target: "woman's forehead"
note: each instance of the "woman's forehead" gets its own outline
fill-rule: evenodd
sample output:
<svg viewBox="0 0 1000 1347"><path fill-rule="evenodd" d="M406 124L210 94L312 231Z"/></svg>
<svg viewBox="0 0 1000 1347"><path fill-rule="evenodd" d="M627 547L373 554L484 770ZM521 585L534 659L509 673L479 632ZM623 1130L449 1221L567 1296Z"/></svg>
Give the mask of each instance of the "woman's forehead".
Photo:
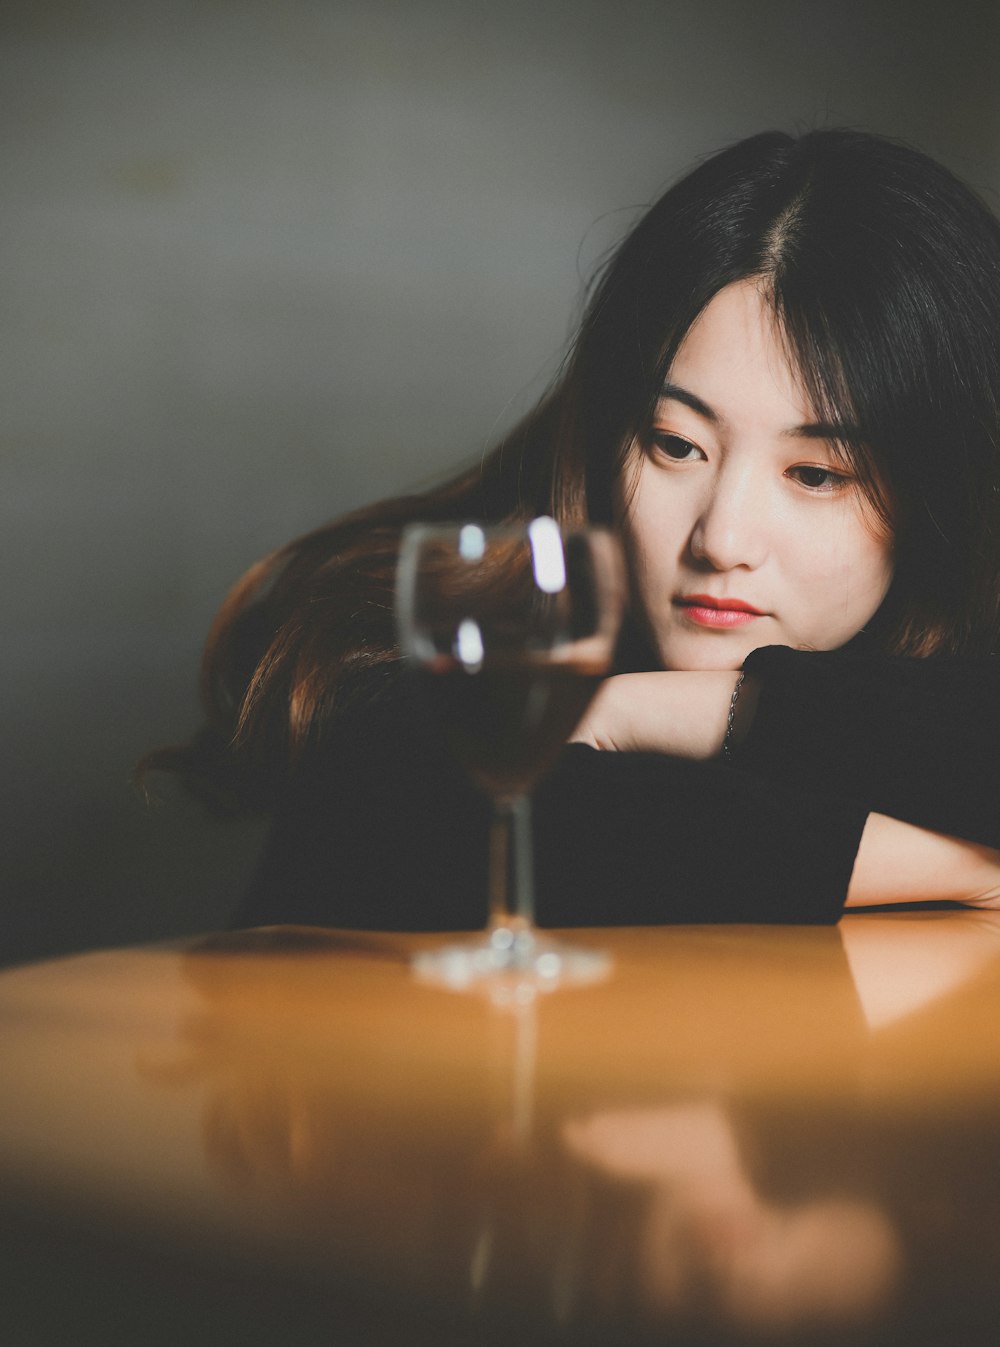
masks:
<svg viewBox="0 0 1000 1347"><path fill-rule="evenodd" d="M722 426L749 418L767 423L780 432L793 433L818 421L807 384L790 355L785 335L768 295L757 279L735 282L717 292L689 328L671 361L662 394L683 404L705 420Z"/></svg>

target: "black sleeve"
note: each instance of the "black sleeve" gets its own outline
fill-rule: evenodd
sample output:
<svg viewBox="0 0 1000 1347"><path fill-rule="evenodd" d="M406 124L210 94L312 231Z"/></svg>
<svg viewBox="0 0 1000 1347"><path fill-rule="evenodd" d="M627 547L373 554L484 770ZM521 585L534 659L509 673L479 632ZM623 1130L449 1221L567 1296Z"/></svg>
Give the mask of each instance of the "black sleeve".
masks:
<svg viewBox="0 0 1000 1347"><path fill-rule="evenodd" d="M1000 661L993 657L888 658L848 652L805 652L769 646L751 654L743 667L759 684L760 696L752 726L735 756L741 769L807 793L822 791L855 799L867 808L925 828L1000 848Z"/></svg>
<svg viewBox="0 0 1000 1347"><path fill-rule="evenodd" d="M614 754L571 744L537 792L534 808L538 922L550 926L728 922L833 923L839 918L866 815L863 804L821 790L808 793L720 763L687 761L656 754ZM253 887L236 918L241 926L293 922L374 929L431 930L476 929L485 923L489 806L450 761L405 681L358 712L290 790L278 815Z"/></svg>

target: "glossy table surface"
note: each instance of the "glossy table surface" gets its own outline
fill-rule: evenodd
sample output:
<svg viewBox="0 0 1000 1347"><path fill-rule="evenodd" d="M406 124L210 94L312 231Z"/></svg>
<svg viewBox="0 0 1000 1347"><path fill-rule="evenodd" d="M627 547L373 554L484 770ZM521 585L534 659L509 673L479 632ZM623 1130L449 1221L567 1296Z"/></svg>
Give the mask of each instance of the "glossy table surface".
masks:
<svg viewBox="0 0 1000 1347"><path fill-rule="evenodd" d="M1000 1328L1000 914L958 911L849 915L837 928L687 927L573 933L613 953L613 972L598 985L549 991L453 992L420 984L408 959L435 938L280 928L60 959L0 973L0 1205L5 1315L11 1342L449 1342L552 1341L997 1343Z"/></svg>

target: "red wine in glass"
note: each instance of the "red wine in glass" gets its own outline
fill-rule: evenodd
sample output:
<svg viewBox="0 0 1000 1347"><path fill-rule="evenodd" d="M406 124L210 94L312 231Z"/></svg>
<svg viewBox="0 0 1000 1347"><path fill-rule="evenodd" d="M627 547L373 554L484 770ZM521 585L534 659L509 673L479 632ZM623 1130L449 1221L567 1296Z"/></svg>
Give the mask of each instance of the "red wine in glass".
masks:
<svg viewBox="0 0 1000 1347"><path fill-rule="evenodd" d="M451 525L413 524L404 531L398 568L396 602L400 648L421 676L428 705L452 754L475 784L492 798L494 809L490 865L490 924L482 939L417 956L419 975L456 987L512 973L548 985L597 977L607 968L607 958L592 950L567 946L541 935L534 926L530 840L530 792L562 749L610 667L623 604L623 569L616 539L604 529L564 530L545 517L523 523L491 526L471 522Z"/></svg>

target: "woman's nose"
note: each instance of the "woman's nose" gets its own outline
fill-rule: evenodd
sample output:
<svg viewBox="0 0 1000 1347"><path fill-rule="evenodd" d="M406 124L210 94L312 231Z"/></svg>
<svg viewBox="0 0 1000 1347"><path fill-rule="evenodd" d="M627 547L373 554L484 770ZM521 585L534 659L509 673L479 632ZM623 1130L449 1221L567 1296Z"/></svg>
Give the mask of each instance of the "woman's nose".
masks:
<svg viewBox="0 0 1000 1347"><path fill-rule="evenodd" d="M694 558L720 571L742 568L755 569L762 564L768 550L766 504L757 485L746 477L722 473L704 502L690 537L690 549Z"/></svg>

